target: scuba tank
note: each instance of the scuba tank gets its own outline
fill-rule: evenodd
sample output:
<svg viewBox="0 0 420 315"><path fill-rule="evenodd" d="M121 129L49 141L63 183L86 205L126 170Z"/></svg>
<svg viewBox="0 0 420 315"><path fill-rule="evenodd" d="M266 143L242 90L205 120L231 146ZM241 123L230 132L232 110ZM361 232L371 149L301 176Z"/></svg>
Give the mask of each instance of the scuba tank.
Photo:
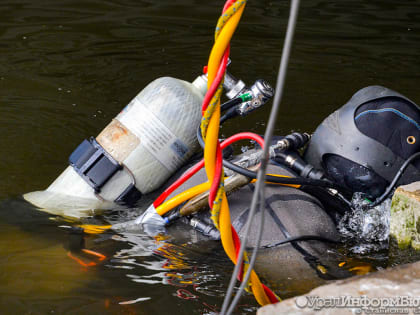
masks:
<svg viewBox="0 0 420 315"><path fill-rule="evenodd" d="M117 204L133 205L141 196L158 188L185 162L191 157L198 147L196 132L201 120L201 104L207 88L204 80L199 77L192 83L169 77L162 77L152 82L137 95L105 128L97 137L84 140L69 157L70 166L45 190L24 194L25 199L36 206L57 214L68 214L69 210L74 211L73 215L80 216L78 210L111 209Z"/></svg>

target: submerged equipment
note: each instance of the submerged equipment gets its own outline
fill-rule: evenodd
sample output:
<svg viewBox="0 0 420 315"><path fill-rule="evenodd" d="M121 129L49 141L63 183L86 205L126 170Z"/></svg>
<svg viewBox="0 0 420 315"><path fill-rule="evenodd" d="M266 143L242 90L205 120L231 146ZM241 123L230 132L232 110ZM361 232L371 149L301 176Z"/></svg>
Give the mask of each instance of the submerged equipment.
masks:
<svg viewBox="0 0 420 315"><path fill-rule="evenodd" d="M415 153L420 151L420 109L416 104L404 96L390 89L380 86L370 86L360 90L343 106L326 118L316 130L312 137L304 156L305 161L317 168L323 168L329 177L341 186L345 186L354 192L363 192L373 199L381 195L392 181L406 160ZM409 165L397 184L406 184L420 179L420 161L416 160Z"/></svg>

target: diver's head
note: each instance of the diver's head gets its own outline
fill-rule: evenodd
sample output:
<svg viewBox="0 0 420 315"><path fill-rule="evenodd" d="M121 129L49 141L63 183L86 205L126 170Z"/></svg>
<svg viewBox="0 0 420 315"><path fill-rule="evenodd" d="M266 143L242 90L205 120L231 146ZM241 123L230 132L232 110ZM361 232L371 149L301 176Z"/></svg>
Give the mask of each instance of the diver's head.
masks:
<svg viewBox="0 0 420 315"><path fill-rule="evenodd" d="M316 130L309 144L304 156L305 161L319 168L323 168L331 179L355 192L363 192L374 198L380 195L392 180L406 159L415 153L420 151L420 109L416 104L400 94L384 87L378 86L370 86L360 90L343 106L326 118ZM416 160L405 171L398 184L406 184L420 179L420 161Z"/></svg>

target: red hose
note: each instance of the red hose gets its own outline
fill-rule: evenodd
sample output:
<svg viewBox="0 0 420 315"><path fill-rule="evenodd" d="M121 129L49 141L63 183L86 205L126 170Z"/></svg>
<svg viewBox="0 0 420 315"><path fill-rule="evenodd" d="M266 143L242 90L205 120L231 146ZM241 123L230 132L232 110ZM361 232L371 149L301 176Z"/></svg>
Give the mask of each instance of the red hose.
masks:
<svg viewBox="0 0 420 315"><path fill-rule="evenodd" d="M202 160L196 164L188 170L160 195L153 203L155 208L162 204L167 197L181 185L190 178L201 169L204 165L204 160ZM262 137L256 134L249 132L243 132L232 136L228 138L220 144L220 148L223 149L235 142L240 140L249 139L256 141L263 149L264 145L264 141Z"/></svg>
<svg viewBox="0 0 420 315"><path fill-rule="evenodd" d="M202 106L202 112L204 113L207 108L210 101L217 89L221 81L224 76L230 52L230 45L228 45L223 56L222 61L219 66L218 71L214 80L211 86L208 90L203 101ZM223 10L223 14L233 3L237 0L228 0L225 4Z"/></svg>
<svg viewBox="0 0 420 315"><path fill-rule="evenodd" d="M260 136L257 134L250 132L243 132L236 134L228 138L224 141L221 143L222 149L231 144L240 140L243 140L248 139L256 141L261 147L262 148L264 148L264 139Z"/></svg>
<svg viewBox="0 0 420 315"><path fill-rule="evenodd" d="M224 76L227 65L230 52L230 44L226 49L219 67L215 78L207 92L204 98L202 105L202 113L204 114L205 110L207 109L208 105L216 91L221 81Z"/></svg>
<svg viewBox="0 0 420 315"><path fill-rule="evenodd" d="M234 227L232 226L231 225L232 236L234 243L236 255L236 259L238 260L238 257L240 249L241 243L240 244L240 239ZM262 284L262 286L271 303L275 303L280 302L278 298L266 285ZM240 268L240 270L238 274L238 280L242 282L243 276L243 263Z"/></svg>
<svg viewBox="0 0 420 315"><path fill-rule="evenodd" d="M227 0L225 4L222 12L224 13L236 0Z"/></svg>
<svg viewBox="0 0 420 315"><path fill-rule="evenodd" d="M272 304L280 302L279 298L273 293L271 289L269 289L266 285L262 284L262 288L263 286L264 291L268 297L270 301Z"/></svg>
<svg viewBox="0 0 420 315"><path fill-rule="evenodd" d="M225 51L218 69L216 76L206 94L203 101L202 108L202 115L205 112L210 102L221 82L224 77L227 65L230 52L230 45L228 45ZM216 197L218 188L219 186L223 167L222 162L222 151L220 146L220 142L218 142L216 152L216 160L215 175L211 186L209 192L209 199L208 197L209 207L211 208ZM233 3L237 0L228 0L225 4L223 10L223 14Z"/></svg>
<svg viewBox="0 0 420 315"><path fill-rule="evenodd" d="M220 186L220 179L222 171L222 159L221 146L218 140L216 151L216 157L214 175L213 181L210 189L209 202L210 208L212 208L215 197ZM225 70L226 66L222 64L227 61L229 46L227 46L217 71L216 77L211 86L203 102L203 114L210 101L217 89L224 75ZM236 262L238 257L238 252L240 248L240 239L232 225L231 224L233 247L234 245L236 256ZM266 296L272 304L278 302L278 299L275 295L269 288L262 284L262 287ZM227 0L224 6L223 11L224 12L237 0ZM244 134L239 134L229 138L233 142L241 139ZM259 143L262 148L264 147L264 142L262 138L256 135L255 140ZM243 264L242 264L240 272L238 275L239 280L241 281L243 277ZM222 145L229 145L229 141L225 141ZM215 80L218 83L215 86Z"/></svg>
<svg viewBox="0 0 420 315"><path fill-rule="evenodd" d="M199 162L189 169L163 192L161 194L153 203L153 204L155 208L162 204L169 195L181 185L199 171L204 165L204 159Z"/></svg>
<svg viewBox="0 0 420 315"><path fill-rule="evenodd" d="M234 227L231 224L232 238L233 238L236 255L236 260L238 259L241 243L240 244L240 239ZM243 263L240 267L240 270L238 274L237 279L242 282L243 274Z"/></svg>
<svg viewBox="0 0 420 315"><path fill-rule="evenodd" d="M216 157L215 176L209 191L209 197L208 199L209 207L212 208L214 201L216 197L218 188L220 183L221 174L223 166L222 155L220 144L219 142L218 147L216 153ZM247 139L247 137L245 138L240 137L242 136L237 137L235 136L241 135L247 133L242 133L233 136L226 140L224 141L232 141L232 143L238 141L238 140ZM253 139L257 141L259 141L260 146L263 148L264 144L264 140L259 136L255 134L249 133L251 136L251 134L256 136L260 138L261 139L256 140L257 138ZM232 139L234 140L229 140Z"/></svg>
<svg viewBox="0 0 420 315"><path fill-rule="evenodd" d="M223 165L223 156L219 140L218 143L216 151L216 160L215 175L211 186L209 190L209 196L208 200L209 204L209 207L212 208L214 200L215 200L217 193L218 188L220 184L221 177Z"/></svg>

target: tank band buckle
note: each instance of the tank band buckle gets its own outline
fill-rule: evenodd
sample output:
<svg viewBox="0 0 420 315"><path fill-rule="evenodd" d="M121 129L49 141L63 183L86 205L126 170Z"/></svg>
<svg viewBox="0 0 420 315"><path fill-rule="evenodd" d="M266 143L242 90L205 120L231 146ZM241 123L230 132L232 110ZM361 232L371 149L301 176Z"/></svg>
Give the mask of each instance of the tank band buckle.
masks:
<svg viewBox="0 0 420 315"><path fill-rule="evenodd" d="M128 168L118 162L97 142L95 138L91 137L89 140L85 139L72 153L69 158L69 163L74 169L94 190L97 197L103 199L99 194L102 188L112 177L116 172L125 169L129 174L132 179L132 183L114 200L118 204L132 206L142 195L135 186L135 180L133 175Z"/></svg>

